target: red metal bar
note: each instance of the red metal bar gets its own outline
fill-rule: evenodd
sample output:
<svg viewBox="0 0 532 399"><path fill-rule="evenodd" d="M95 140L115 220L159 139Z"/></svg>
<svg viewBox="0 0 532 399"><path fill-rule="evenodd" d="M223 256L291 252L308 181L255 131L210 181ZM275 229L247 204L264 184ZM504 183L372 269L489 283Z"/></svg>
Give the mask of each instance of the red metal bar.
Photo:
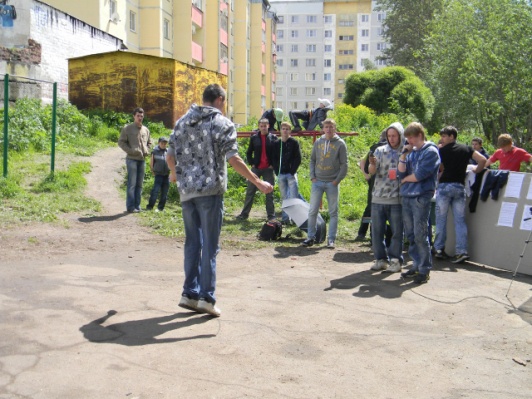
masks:
<svg viewBox="0 0 532 399"><path fill-rule="evenodd" d="M312 137L314 143L317 137L321 136L324 133L320 131L300 131L298 132L292 132L290 136L303 137ZM256 131L248 132L237 132L237 138L249 138L253 134L258 132ZM360 134L357 132L336 132L340 136L357 136ZM280 132L275 131L274 134L278 136L280 135Z"/></svg>

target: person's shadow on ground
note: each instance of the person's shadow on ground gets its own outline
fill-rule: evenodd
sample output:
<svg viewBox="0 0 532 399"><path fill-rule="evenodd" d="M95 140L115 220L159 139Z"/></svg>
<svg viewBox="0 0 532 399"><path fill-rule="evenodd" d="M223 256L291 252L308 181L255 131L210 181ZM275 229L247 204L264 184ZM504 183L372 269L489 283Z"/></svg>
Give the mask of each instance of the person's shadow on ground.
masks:
<svg viewBox="0 0 532 399"><path fill-rule="evenodd" d="M98 222L102 222L113 221L123 217L129 215L130 213L126 211L123 212L115 215L101 216L82 217L78 218L78 221L84 223Z"/></svg>
<svg viewBox="0 0 532 399"><path fill-rule="evenodd" d="M164 334L170 331L203 323L213 318L207 315L191 318L192 313L178 313L171 315L117 323L106 326L101 325L118 312L111 310L106 315L83 326L79 329L87 340L96 343L112 343L130 346L137 346L151 344L169 343L194 339L209 338L215 337L215 334L208 334L177 338L167 338L157 339L156 337ZM173 321L177 319L186 319L181 321Z"/></svg>
<svg viewBox="0 0 532 399"><path fill-rule="evenodd" d="M349 290L355 289L359 287L358 291L351 295L363 298L370 298L376 296L380 296L384 298L396 298L401 296L403 292L417 286L413 283L412 279L402 279L399 273L378 272L370 270L365 270L360 272L354 273L344 277L330 281L330 286L324 289L324 291L329 291L334 289Z"/></svg>

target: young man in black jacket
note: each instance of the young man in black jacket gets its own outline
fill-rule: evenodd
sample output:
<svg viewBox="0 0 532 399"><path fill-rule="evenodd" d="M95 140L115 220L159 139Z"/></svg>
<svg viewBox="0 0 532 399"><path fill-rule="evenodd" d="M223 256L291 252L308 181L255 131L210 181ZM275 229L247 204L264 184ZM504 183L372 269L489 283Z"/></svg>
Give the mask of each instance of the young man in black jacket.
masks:
<svg viewBox="0 0 532 399"><path fill-rule="evenodd" d="M259 131L250 137L249 145L247 151L247 160L251 167L251 171L260 178L274 186L274 171L275 147L278 146L278 138L269 131L269 123L267 119L260 119L258 125ZM244 220L248 219L253 203L257 187L248 181L244 206L241 212L236 218L240 220ZM273 197L273 193L271 192L266 195L266 208L268 220L275 219L275 211Z"/></svg>

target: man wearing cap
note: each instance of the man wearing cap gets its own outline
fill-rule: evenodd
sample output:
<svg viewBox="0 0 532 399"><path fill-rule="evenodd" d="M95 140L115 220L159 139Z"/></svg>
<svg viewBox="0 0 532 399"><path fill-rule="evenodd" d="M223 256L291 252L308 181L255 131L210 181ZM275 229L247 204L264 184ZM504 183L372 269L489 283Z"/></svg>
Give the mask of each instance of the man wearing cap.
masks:
<svg viewBox="0 0 532 399"><path fill-rule="evenodd" d="M260 119L267 119L269 124L269 126L268 130L271 131L280 131L281 129L280 125L282 121L284 114L283 110L279 108L274 108L269 110L265 111Z"/></svg>
<svg viewBox="0 0 532 399"><path fill-rule="evenodd" d="M158 141L158 145L153 149L150 160L150 167L151 171L154 176L154 183L150 195L149 201L146 210L152 210L161 191L161 194L156 212L163 211L166 203L169 186L169 178L170 170L166 161L167 147L168 139L165 137L160 137Z"/></svg>
<svg viewBox="0 0 532 399"><path fill-rule="evenodd" d="M143 183L145 172L145 159L149 154L149 149L151 145L150 131L147 127L143 125L144 111L142 108L136 108L133 112L134 122L125 126L122 130L118 142L118 146L126 153L127 181L126 210L130 213L134 212L136 213L141 211L140 206Z"/></svg>
<svg viewBox="0 0 532 399"><path fill-rule="evenodd" d="M326 99L318 99L319 103L319 107L311 111L304 110L302 111L290 111L289 114L290 119L294 127L292 130L293 132L297 132L302 130L299 120L303 120L303 128L306 130L313 131L319 125L321 129L323 126L323 122L327 117L328 111L332 109L332 105L330 101Z"/></svg>

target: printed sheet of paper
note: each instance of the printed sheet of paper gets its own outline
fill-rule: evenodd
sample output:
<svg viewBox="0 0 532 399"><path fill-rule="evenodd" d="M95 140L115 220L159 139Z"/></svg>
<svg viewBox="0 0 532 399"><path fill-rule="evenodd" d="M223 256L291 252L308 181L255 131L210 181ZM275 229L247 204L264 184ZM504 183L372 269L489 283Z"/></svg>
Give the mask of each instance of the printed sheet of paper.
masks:
<svg viewBox="0 0 532 399"><path fill-rule="evenodd" d="M509 176L505 192L505 197L510 198L519 198L525 174L521 173L510 173Z"/></svg>
<svg viewBox="0 0 532 399"><path fill-rule="evenodd" d="M525 204L523 213L523 217L521 218L521 222L520 229L522 230L531 231L532 229L532 204ZM524 220L527 219L529 220Z"/></svg>
<svg viewBox="0 0 532 399"><path fill-rule="evenodd" d="M518 204L509 202L502 202L498 221L497 226L513 227L513 221L515 216L516 210Z"/></svg>

